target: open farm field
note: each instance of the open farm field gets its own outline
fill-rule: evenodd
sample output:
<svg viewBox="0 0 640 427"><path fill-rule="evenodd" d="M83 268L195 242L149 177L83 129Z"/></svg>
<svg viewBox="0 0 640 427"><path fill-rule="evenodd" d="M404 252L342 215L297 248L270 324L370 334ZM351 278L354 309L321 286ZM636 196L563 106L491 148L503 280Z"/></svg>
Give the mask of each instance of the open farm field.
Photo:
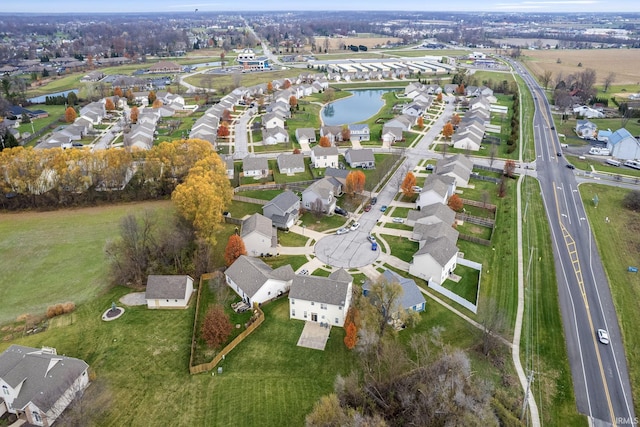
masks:
<svg viewBox="0 0 640 427"><path fill-rule="evenodd" d="M120 220L127 214L137 214L147 209L161 213L171 212L170 201L160 201L45 212L20 212L0 215L0 256L3 260L0 270L3 279L0 288L0 300L4 303L0 315L0 324L14 320L22 313L44 314L48 305L69 301L78 304L94 298L108 288L109 279L104 250L106 242L118 236Z"/></svg>
<svg viewBox="0 0 640 427"><path fill-rule="evenodd" d="M372 35L368 37L363 36L335 38L331 37L315 37L316 45L322 47L324 50L325 41L328 40L329 45L329 50L342 50L342 45L363 45L369 48L373 48L374 46L387 44L387 42L396 43L403 41L399 38Z"/></svg>
<svg viewBox="0 0 640 427"><path fill-rule="evenodd" d="M594 69L596 73L596 85L602 85L606 77L613 71L616 75L613 85L630 84L640 85L640 50L636 49L558 50L535 50L527 51L522 59L525 65L531 70L534 75L539 75L548 70L553 73L552 79L560 73L565 75L582 71L588 68ZM582 67L577 66L581 63Z"/></svg>

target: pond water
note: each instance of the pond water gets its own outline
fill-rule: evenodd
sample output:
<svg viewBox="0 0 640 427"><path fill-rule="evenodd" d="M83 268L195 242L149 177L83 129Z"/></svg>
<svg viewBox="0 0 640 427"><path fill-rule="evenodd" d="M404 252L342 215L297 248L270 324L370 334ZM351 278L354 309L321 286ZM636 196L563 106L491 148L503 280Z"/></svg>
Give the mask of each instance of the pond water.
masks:
<svg viewBox="0 0 640 427"><path fill-rule="evenodd" d="M321 117L324 125L336 125L351 124L364 121L377 113L384 104L383 95L392 89L368 89L366 90L354 90L352 96L335 101L325 106L321 111Z"/></svg>
<svg viewBox="0 0 640 427"><path fill-rule="evenodd" d="M77 94L79 90L77 89L72 89L74 90L70 90L59 92L53 93L32 98L28 99L27 101L33 104L44 104L46 100L46 97L51 97L64 96L66 97L69 93L74 92Z"/></svg>

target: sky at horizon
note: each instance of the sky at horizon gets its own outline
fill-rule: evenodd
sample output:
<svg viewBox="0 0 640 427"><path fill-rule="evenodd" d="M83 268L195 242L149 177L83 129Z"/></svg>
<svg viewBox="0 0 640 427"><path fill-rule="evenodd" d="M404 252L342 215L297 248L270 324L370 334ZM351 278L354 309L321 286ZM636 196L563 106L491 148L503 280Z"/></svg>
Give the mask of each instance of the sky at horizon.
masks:
<svg viewBox="0 0 640 427"><path fill-rule="evenodd" d="M213 12L231 11L310 10L323 10L327 11L350 10L374 11L378 10L405 11L444 11L459 12L463 11L552 13L561 12L640 12L640 5L636 0L492 0L485 2L474 0L452 0L445 2L426 2L422 0L407 0L400 2L393 2L377 0L354 0L348 1L326 0L316 3L297 0L283 0L276 2L269 2L254 0L245 0L241 2L206 1L196 0L184 2L173 0L143 0L129 1L117 0L102 2L92 2L84 0L53 1L49 0L31 0L25 3L17 2L8 2L1 8L0 13L99 13L156 12L188 12L192 11Z"/></svg>

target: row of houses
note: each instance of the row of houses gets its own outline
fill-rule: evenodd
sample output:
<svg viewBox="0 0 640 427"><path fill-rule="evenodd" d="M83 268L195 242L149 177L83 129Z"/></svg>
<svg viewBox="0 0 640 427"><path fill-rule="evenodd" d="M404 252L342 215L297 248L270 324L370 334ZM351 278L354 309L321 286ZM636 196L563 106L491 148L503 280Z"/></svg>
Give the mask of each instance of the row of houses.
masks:
<svg viewBox="0 0 640 427"><path fill-rule="evenodd" d="M479 151L485 135L486 126L490 121L490 113L491 105L488 97L479 97L469 101L469 108L460 122L455 133L452 138L454 148L462 149L472 151Z"/></svg>

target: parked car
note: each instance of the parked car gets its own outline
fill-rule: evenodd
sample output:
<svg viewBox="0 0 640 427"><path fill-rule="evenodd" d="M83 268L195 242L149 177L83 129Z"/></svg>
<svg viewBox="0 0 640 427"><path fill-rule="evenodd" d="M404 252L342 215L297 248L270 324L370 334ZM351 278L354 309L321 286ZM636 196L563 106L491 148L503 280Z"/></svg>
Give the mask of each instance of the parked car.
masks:
<svg viewBox="0 0 640 427"><path fill-rule="evenodd" d="M377 197L373 197L371 200L371 205L375 205L377 202Z"/></svg>
<svg viewBox="0 0 640 427"><path fill-rule="evenodd" d="M349 213L345 210L337 206L336 206L334 210L335 212L336 213L343 216L347 216L348 214Z"/></svg>
<svg viewBox="0 0 640 427"><path fill-rule="evenodd" d="M364 211L367 212L369 212L370 211L372 206L369 204L368 204L364 207Z"/></svg>
<svg viewBox="0 0 640 427"><path fill-rule="evenodd" d="M350 228L351 231L354 231L358 229L360 225L358 222L356 222L352 224Z"/></svg>
<svg viewBox="0 0 640 427"><path fill-rule="evenodd" d="M610 341L609 336L607 331L603 329L598 329L597 333L599 341L603 344L607 345Z"/></svg>
<svg viewBox="0 0 640 427"><path fill-rule="evenodd" d="M376 242L376 240L375 236L371 235L370 235L367 237L369 241L373 243L374 242Z"/></svg>
<svg viewBox="0 0 640 427"><path fill-rule="evenodd" d="M386 212L387 208L386 204L385 206L384 204L382 207L381 205L380 211L382 212Z"/></svg>
<svg viewBox="0 0 640 427"><path fill-rule="evenodd" d="M341 228L336 231L337 236L338 235L345 234L349 232L349 229L347 228Z"/></svg>
<svg viewBox="0 0 640 427"><path fill-rule="evenodd" d="M419 193L422 191L422 187L418 186L413 186L413 188L412 188L414 192Z"/></svg>
<svg viewBox="0 0 640 427"><path fill-rule="evenodd" d="M392 220L393 223L404 223L404 219L399 217L394 217Z"/></svg>
<svg viewBox="0 0 640 427"><path fill-rule="evenodd" d="M300 271L300 274L303 275L308 275L309 273L310 272L306 269L304 269Z"/></svg>
<svg viewBox="0 0 640 427"><path fill-rule="evenodd" d="M435 168L433 164L427 164L426 169L427 171L431 171L435 169L433 168Z"/></svg>
<svg viewBox="0 0 640 427"><path fill-rule="evenodd" d="M376 251L378 247L377 242L372 242L371 245L371 249L372 251Z"/></svg>

